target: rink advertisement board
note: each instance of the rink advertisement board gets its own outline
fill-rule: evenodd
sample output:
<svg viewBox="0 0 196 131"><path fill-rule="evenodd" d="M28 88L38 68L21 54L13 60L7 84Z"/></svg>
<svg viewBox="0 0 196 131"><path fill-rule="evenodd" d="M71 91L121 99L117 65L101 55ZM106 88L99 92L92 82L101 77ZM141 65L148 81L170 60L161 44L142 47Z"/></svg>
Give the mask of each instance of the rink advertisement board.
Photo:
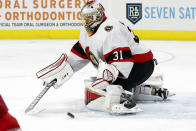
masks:
<svg viewBox="0 0 196 131"><path fill-rule="evenodd" d="M194 0L142 0L117 0L111 7L113 17L114 17L123 21L126 21L126 24L129 24L133 29L138 30L175 30L192 31L196 31L196 19L196 1ZM133 22L132 17L137 17L141 18L136 21L138 22ZM112 2L112 0L109 1Z"/></svg>
<svg viewBox="0 0 196 131"><path fill-rule="evenodd" d="M0 29L3 30L27 30L25 29L32 30L67 30L71 29L72 30L82 26L82 25L80 21L80 13L81 7L89 0L0 0L0 21L1 19L0 25Z"/></svg>
<svg viewBox="0 0 196 131"><path fill-rule="evenodd" d="M0 0L0 38L67 38L79 38L79 31L82 26L80 19L80 12L81 8L86 2L91 0ZM196 40L196 0L131 0L96 0L101 2L105 6L107 16L116 18L127 24L132 29L143 39L155 39L192 40Z"/></svg>
<svg viewBox="0 0 196 131"><path fill-rule="evenodd" d="M182 1L176 0L130 0L116 0L114 5L113 3L111 7L110 8L110 12L112 12L112 17L116 18L124 22L140 36L144 39L155 39L178 40L196 40L196 1L194 0L180 0ZM109 0L111 2L110 3L115 1Z"/></svg>

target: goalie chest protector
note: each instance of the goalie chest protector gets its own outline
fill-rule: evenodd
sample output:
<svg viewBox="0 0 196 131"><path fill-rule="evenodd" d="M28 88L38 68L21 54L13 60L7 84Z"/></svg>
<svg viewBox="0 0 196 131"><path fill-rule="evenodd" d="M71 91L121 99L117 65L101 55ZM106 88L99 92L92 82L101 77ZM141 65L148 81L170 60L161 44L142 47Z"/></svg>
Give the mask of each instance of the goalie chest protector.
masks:
<svg viewBox="0 0 196 131"><path fill-rule="evenodd" d="M153 57L152 52L141 44L139 44L139 40L137 36L131 31L131 29L121 22L115 19L113 19L107 18L100 26L97 31L97 32L90 36L88 36L88 34L85 29L82 29L80 35L80 39L78 43L77 44L79 45L76 52L73 51L71 52L85 59L89 59L94 66L97 67L98 65L98 60L100 59L110 64L112 63L120 71L122 75L126 78L128 77L131 70L134 62L138 62L140 63L148 61L152 59L153 59ZM80 48L82 48L83 52L84 53L82 53Z"/></svg>

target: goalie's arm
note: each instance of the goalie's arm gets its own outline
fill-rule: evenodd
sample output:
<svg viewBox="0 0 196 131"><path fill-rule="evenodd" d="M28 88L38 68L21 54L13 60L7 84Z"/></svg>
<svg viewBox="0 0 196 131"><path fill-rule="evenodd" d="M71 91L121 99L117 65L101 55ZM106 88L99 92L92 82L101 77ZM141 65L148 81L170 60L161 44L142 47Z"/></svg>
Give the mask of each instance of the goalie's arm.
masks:
<svg viewBox="0 0 196 131"><path fill-rule="evenodd" d="M87 56L81 45L79 41L72 47L72 48L68 57L68 61L74 71L75 72L79 71L81 69L86 65L89 63L88 57Z"/></svg>

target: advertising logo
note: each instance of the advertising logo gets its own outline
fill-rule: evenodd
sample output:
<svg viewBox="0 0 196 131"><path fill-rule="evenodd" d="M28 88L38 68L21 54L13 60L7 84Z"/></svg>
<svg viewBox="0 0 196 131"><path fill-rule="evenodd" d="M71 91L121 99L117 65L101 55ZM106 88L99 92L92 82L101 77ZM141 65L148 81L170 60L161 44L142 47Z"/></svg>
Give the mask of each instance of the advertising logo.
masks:
<svg viewBox="0 0 196 131"><path fill-rule="evenodd" d="M134 24L136 24L142 17L142 4L140 3L127 3L126 6L126 16L128 20Z"/></svg>

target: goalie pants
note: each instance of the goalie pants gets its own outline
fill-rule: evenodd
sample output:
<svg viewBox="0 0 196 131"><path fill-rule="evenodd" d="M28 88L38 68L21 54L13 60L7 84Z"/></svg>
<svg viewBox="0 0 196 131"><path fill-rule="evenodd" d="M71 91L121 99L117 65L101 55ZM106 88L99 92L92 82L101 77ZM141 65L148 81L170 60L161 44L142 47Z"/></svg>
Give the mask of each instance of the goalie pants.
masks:
<svg viewBox="0 0 196 131"><path fill-rule="evenodd" d="M128 78L127 79L117 78L117 79L113 84L117 85L121 85L123 88L124 89L128 91L131 91L132 89L146 81L152 74L154 70L154 64L155 60L154 59L149 61L148 61L144 63L134 63L133 67Z"/></svg>

